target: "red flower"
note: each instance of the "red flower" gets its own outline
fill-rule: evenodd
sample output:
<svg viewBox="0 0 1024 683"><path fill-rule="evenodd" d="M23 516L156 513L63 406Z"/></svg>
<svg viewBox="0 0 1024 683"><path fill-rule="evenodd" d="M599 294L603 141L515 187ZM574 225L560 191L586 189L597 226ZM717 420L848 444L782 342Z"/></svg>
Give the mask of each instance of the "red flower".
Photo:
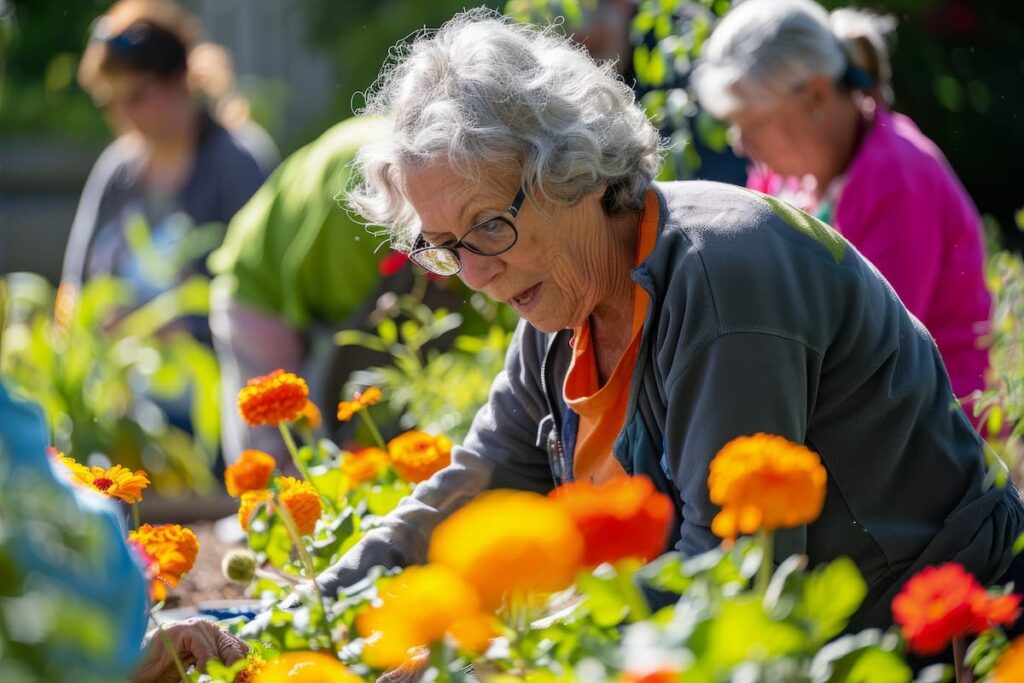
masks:
<svg viewBox="0 0 1024 683"><path fill-rule="evenodd" d="M647 561L661 554L664 550L673 517L673 507L670 499L656 490L648 477L626 477L622 476L599 485L582 482L576 482L559 487L550 496L563 507L574 520L584 539L585 551L583 563L590 568L606 562L612 563L627 558L636 558Z"/></svg>
<svg viewBox="0 0 1024 683"><path fill-rule="evenodd" d="M1020 595L991 597L976 579L959 564L949 563L936 567L927 567L912 577L891 603L894 619L902 628L911 651L923 655L937 654L947 647L954 638L971 633L978 633L997 624L1011 624L1017 619Z"/></svg>
<svg viewBox="0 0 1024 683"><path fill-rule="evenodd" d="M380 261L378 265L378 269L380 276L389 277L398 273L405 265L409 260L407 253L396 251L393 252Z"/></svg>

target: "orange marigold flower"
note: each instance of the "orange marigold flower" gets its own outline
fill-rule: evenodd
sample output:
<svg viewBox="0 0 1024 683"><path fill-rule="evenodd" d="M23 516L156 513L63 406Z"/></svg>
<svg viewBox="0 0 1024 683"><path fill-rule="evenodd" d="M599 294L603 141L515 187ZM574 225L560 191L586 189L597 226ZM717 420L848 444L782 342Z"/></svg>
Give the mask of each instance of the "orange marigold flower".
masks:
<svg viewBox="0 0 1024 683"><path fill-rule="evenodd" d="M338 405L337 416L338 420L343 422L351 420L354 415L379 402L382 397L382 393L380 389L376 387L369 387L365 391L354 393L352 401L340 401Z"/></svg>
<svg viewBox="0 0 1024 683"><path fill-rule="evenodd" d="M269 425L274 426L295 420L302 412L308 399L308 388L304 379L279 369L267 375L250 379L247 384L240 392L238 398L239 412L248 424L255 426Z"/></svg>
<svg viewBox="0 0 1024 683"><path fill-rule="evenodd" d="M1024 680L1024 635L1017 638L1001 653L993 673L993 683L1017 683Z"/></svg>
<svg viewBox="0 0 1024 683"><path fill-rule="evenodd" d="M673 505L669 498L655 489L649 478L621 476L600 485L583 482L577 482L558 487L550 496L564 508L575 522L583 537L585 546L583 562L589 568L606 562L613 563L626 558L635 558L648 561L664 552L673 517Z"/></svg>
<svg viewBox="0 0 1024 683"><path fill-rule="evenodd" d="M486 629L486 635L482 636L483 646L494 633L486 616L480 612L480 601L474 590L464 579L451 569L440 565L412 566L382 585L380 604L362 610L357 619L357 627L361 635L369 640L363 651L363 659L372 666L383 669L393 669L405 663L412 655L411 650L429 646L439 641L456 626L468 639L467 645L472 645L476 651L481 651L481 629Z"/></svg>
<svg viewBox="0 0 1024 683"><path fill-rule="evenodd" d="M160 570L159 562L151 555L137 542L129 540L127 544L133 555L139 562L142 568L144 577L150 585L150 598L153 603L158 602L167 598L167 585L159 580Z"/></svg>
<svg viewBox="0 0 1024 683"><path fill-rule="evenodd" d="M310 483L290 477L278 477L276 481L279 491L278 497L294 521L298 530L301 535L307 535L313 532L322 512L322 505L320 497L316 489Z"/></svg>
<svg viewBox="0 0 1024 683"><path fill-rule="evenodd" d="M517 491L495 491L484 494L460 509L439 525L431 538L428 556L430 562L446 565L462 575L477 591L486 610L499 607L506 594L525 596L532 592L554 592L567 587L572 581L583 557L583 539L574 522L562 506L539 494Z"/></svg>
<svg viewBox="0 0 1024 683"><path fill-rule="evenodd" d="M286 652L265 665L256 676L256 683L363 683L363 679L353 673L344 665L329 655L319 652Z"/></svg>
<svg viewBox="0 0 1024 683"><path fill-rule="evenodd" d="M78 295L76 287L69 282L65 281L60 283L56 292L54 304L54 326L55 332L58 336L67 334L70 328Z"/></svg>
<svg viewBox="0 0 1024 683"><path fill-rule="evenodd" d="M307 400L302 412L297 419L298 424L313 431L319 429L322 424L322 415L316 404L309 400Z"/></svg>
<svg viewBox="0 0 1024 683"><path fill-rule="evenodd" d="M372 481L382 474L389 465L388 455L384 450L370 447L351 452L344 452L341 457L340 466L346 481L351 488L366 482Z"/></svg>
<svg viewBox="0 0 1024 683"><path fill-rule="evenodd" d="M760 530L771 531L783 527L793 527L814 521L820 514L824 501L827 475L818 455L807 448L778 436L759 433L752 436L739 437L726 444L711 461L708 482L711 501L723 508L712 522L712 530L718 537L734 540L738 534L751 534Z"/></svg>
<svg viewBox="0 0 1024 683"><path fill-rule="evenodd" d="M248 491L265 489L269 486L273 473L276 468L276 460L270 455L260 450L244 450L238 461L226 468L225 475L225 481L228 494L233 497L238 497Z"/></svg>
<svg viewBox="0 0 1024 683"><path fill-rule="evenodd" d="M980 632L997 624L1012 624L1017 618L1020 596L990 596L972 574L956 563L948 563L937 567L926 567L911 578L892 602L894 621L900 625L912 651L922 655L936 654L945 649L954 638L967 634Z"/></svg>
<svg viewBox="0 0 1024 683"><path fill-rule="evenodd" d="M405 480L411 483L418 483L429 478L436 472L450 464L452 443L448 438L442 435L436 436L413 430L397 436L388 443L388 453L392 463L399 475Z"/></svg>
<svg viewBox="0 0 1024 683"><path fill-rule="evenodd" d="M176 587L184 574L191 570L195 562L199 549L198 541L194 533L189 529L176 524L153 525L143 524L140 528L129 533L129 541L137 544L159 564L159 571L155 579L171 587Z"/></svg>
<svg viewBox="0 0 1024 683"><path fill-rule="evenodd" d="M248 531L249 525L254 514L259 506L272 499L272 493L268 490L245 491L241 497L238 515L238 519L241 526L244 531Z"/></svg>
<svg viewBox="0 0 1024 683"><path fill-rule="evenodd" d="M106 496L130 504L136 503L142 500L142 492L150 483L147 475L144 471L140 470L134 472L120 465L115 465L109 469L82 466L65 456L62 461L69 460L68 466L71 471L73 479Z"/></svg>

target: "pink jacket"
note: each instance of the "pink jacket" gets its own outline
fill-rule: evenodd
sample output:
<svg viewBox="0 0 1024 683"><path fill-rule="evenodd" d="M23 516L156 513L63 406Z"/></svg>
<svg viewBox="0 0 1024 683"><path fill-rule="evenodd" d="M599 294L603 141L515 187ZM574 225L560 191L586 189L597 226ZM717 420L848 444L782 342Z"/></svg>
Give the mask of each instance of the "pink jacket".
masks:
<svg viewBox="0 0 1024 683"><path fill-rule="evenodd" d="M832 218L833 225L884 275L908 309L929 329L941 351L956 396L961 397L984 387L984 376L988 363L988 350L981 347L981 338L987 331L992 301L984 280L984 244L978 212L939 149L907 117L878 108L873 123L844 176ZM747 183L751 188L776 195L785 183L774 174L754 171Z"/></svg>

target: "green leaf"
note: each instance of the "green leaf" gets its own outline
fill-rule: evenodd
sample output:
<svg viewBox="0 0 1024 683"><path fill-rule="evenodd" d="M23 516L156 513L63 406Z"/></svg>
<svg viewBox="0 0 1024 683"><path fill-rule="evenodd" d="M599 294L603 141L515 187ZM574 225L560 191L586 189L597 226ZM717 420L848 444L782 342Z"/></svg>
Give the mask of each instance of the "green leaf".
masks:
<svg viewBox="0 0 1024 683"><path fill-rule="evenodd" d="M389 345L396 343L398 340L398 328L393 318L387 317L382 320L378 325L377 330L379 338L384 344Z"/></svg>
<svg viewBox="0 0 1024 683"><path fill-rule="evenodd" d="M271 564L277 568L283 570L289 565L293 545L286 527L280 515L274 514L270 520L269 537L265 551Z"/></svg>
<svg viewBox="0 0 1024 683"><path fill-rule="evenodd" d="M847 557L840 557L827 565L819 568L806 577L803 588L803 597L794 611L794 617L806 620L812 625L812 633L819 642L823 642L841 632L846 626L850 618L859 607L867 593L867 585L854 562Z"/></svg>
<svg viewBox="0 0 1024 683"><path fill-rule="evenodd" d="M339 346L359 346L384 353L388 352L389 346L376 336L359 330L344 330L337 332L334 336L335 344Z"/></svg>
<svg viewBox="0 0 1024 683"><path fill-rule="evenodd" d="M218 660L211 660L206 663L206 675L212 679L209 683L232 683L235 679L236 675L242 671L248 663L244 658L229 666L224 664Z"/></svg>
<svg viewBox="0 0 1024 683"><path fill-rule="evenodd" d="M372 486L366 495L368 509L373 515L384 516L396 508L400 501L411 493L411 489L405 482L397 481L389 485L378 485Z"/></svg>
<svg viewBox="0 0 1024 683"><path fill-rule="evenodd" d="M587 598L586 607L595 623L599 626L608 627L622 623L629 611L628 601L623 594L615 577L600 577L590 573L581 573L577 580L577 587Z"/></svg>
<svg viewBox="0 0 1024 683"><path fill-rule="evenodd" d="M644 582L654 589L682 594L694 583L692 577L685 575L682 570L682 556L678 553L672 552L661 556L648 564L639 571L639 575Z"/></svg>
<svg viewBox="0 0 1024 683"><path fill-rule="evenodd" d="M1017 555L1024 551L1024 533L1020 534L1014 542L1013 549L1013 554Z"/></svg>
<svg viewBox="0 0 1024 683"><path fill-rule="evenodd" d="M259 505L250 520L248 530L248 542L251 549L256 553L266 552L270 542L270 527L267 502Z"/></svg>
<svg viewBox="0 0 1024 683"><path fill-rule="evenodd" d="M900 639L892 634L885 634L875 628L858 634L843 637L827 645L818 651L811 663L810 678L813 683L908 683L912 677L911 670L896 652L900 645Z"/></svg>
<svg viewBox="0 0 1024 683"><path fill-rule="evenodd" d="M714 670L724 673L743 662L764 662L800 652L804 648L805 634L793 624L771 620L763 610L760 595L744 595L724 602L716 615L697 626L690 640L690 648L698 659L704 661Z"/></svg>
<svg viewBox="0 0 1024 683"><path fill-rule="evenodd" d="M320 465L309 469L311 482L320 494L335 503L341 499L343 476L339 468ZM300 450L300 456L308 465L312 457L312 448L305 447ZM309 459L303 456L305 452Z"/></svg>

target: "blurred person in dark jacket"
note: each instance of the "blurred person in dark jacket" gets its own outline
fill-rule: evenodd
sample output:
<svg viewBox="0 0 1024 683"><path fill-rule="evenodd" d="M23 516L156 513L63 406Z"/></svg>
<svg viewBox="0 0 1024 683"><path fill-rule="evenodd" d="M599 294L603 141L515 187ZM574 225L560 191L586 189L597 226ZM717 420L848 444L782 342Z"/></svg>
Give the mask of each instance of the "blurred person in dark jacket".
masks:
<svg viewBox="0 0 1024 683"><path fill-rule="evenodd" d="M78 71L79 82L105 110L118 136L99 157L84 187L65 253L62 280L76 288L97 275L113 275L132 283L139 305L195 274L205 273L204 258L220 241L220 230L210 224L225 225L263 182L277 159L264 134L255 145L251 134L239 135L224 126L194 89L195 84L215 82L216 59L194 59L193 52L201 31L194 16L167 0L121 0L96 21ZM193 320L188 327L197 338L209 340L206 320ZM219 82L231 81L225 73Z"/></svg>

